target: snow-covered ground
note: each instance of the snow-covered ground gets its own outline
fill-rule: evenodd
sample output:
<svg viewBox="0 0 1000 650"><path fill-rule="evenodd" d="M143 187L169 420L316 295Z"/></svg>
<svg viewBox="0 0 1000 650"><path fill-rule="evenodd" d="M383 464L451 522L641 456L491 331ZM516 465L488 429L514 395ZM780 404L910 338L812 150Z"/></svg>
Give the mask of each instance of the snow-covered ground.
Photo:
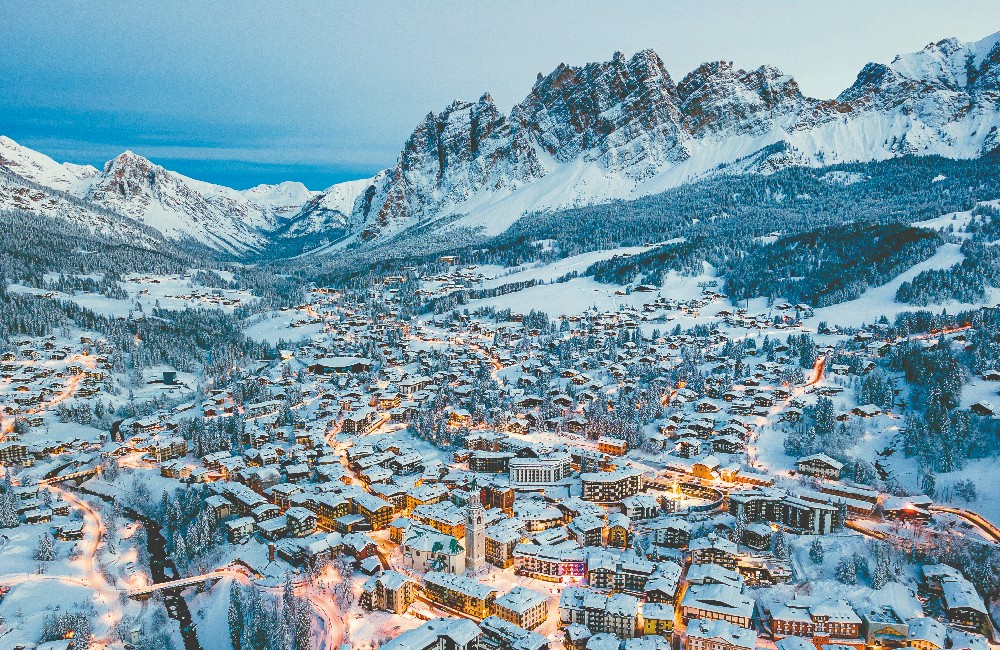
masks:
<svg viewBox="0 0 1000 650"><path fill-rule="evenodd" d="M242 291L204 287L193 284L190 277L171 276L128 276L118 284L128 293L128 298L118 299L91 292L79 292L71 294L10 283L8 289L14 292L38 295L48 295L56 299L67 300L100 314L111 317L126 317L131 313L135 316L152 312L155 307L171 310L206 308L217 308L230 313L240 305L251 303L257 300L252 294Z"/></svg>
<svg viewBox="0 0 1000 650"><path fill-rule="evenodd" d="M491 306L499 310L510 308L513 312L526 313L532 309L544 311L552 317L563 315L578 315L593 307L601 311L616 311L621 307L641 308L643 304L654 301L658 295L679 300L686 300L703 295L698 283L718 279L706 268L706 274L690 277L671 273L659 292L636 292L626 295L618 285L600 283L588 277L570 279L566 282L538 285L516 292L495 297L470 301L468 307L471 311L482 306ZM678 315L677 321L683 327L688 327L683 318ZM514 280L504 278L496 284L503 284ZM539 275L543 277L553 272L547 271Z"/></svg>
<svg viewBox="0 0 1000 650"><path fill-rule="evenodd" d="M314 339L322 333L324 327L322 322L303 322L306 314L297 310L277 311L258 314L250 318L244 331L247 337L255 340L274 344L281 340L288 341L298 341L304 339Z"/></svg>
<svg viewBox="0 0 1000 650"><path fill-rule="evenodd" d="M568 257L549 264L508 269L496 267L481 270L488 278L481 283L481 288L490 288L506 284L535 280L549 282L574 271L582 274L591 264L619 256L630 256L652 249L648 246L637 246L635 247L623 247L586 253Z"/></svg>

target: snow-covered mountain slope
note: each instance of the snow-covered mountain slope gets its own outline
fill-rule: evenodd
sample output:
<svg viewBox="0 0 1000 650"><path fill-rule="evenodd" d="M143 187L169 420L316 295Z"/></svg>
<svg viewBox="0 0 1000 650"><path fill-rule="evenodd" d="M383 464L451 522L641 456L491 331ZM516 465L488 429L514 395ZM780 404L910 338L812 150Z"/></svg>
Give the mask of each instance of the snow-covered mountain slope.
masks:
<svg viewBox="0 0 1000 650"><path fill-rule="evenodd" d="M998 149L1000 117L1000 33L975 43L946 39L886 64L870 63L863 68L853 85L833 100L804 97L794 79L769 66L746 72L725 61L706 63L675 83L654 51L643 51L628 59L618 52L611 61L576 67L561 65L547 76L539 76L529 95L507 115L501 114L487 93L476 102L455 102L438 114L429 114L412 133L394 167L376 178L352 212L348 227L365 240L379 240L443 216L450 225L481 227L487 235L501 232L528 210L566 207L655 193L717 173L768 173L793 165L820 166L843 162L878 160L906 154L971 158Z"/></svg>
<svg viewBox="0 0 1000 650"><path fill-rule="evenodd" d="M190 239L218 250L238 255L263 248L268 241L262 232L272 230L277 224L277 219L270 208L253 202L236 190L195 180L167 170L127 150L106 164L102 173L94 179L85 196L88 200L136 219L157 229L168 238L178 240Z"/></svg>
<svg viewBox="0 0 1000 650"><path fill-rule="evenodd" d="M91 182L101 172L93 166L68 163L58 163L41 153L20 145L6 136L0 135L0 166L27 180L47 187L77 195L85 193Z"/></svg>
<svg viewBox="0 0 1000 650"><path fill-rule="evenodd" d="M277 237L290 238L309 236L320 236L335 237L345 234L349 217L355 209L355 205L379 177L338 183L300 203L298 211L285 226L275 233Z"/></svg>
<svg viewBox="0 0 1000 650"><path fill-rule="evenodd" d="M276 216L283 218L294 216L302 207L302 206L320 193L308 190L303 183L292 181L287 181L277 184L263 184L240 192L244 197L256 205L270 207Z"/></svg>
<svg viewBox="0 0 1000 650"><path fill-rule="evenodd" d="M140 246L162 248L163 238L157 231L129 218L63 191L51 188L20 176L0 166L0 209L17 210L49 218L62 219L84 228L97 235L124 240Z"/></svg>
<svg viewBox="0 0 1000 650"><path fill-rule="evenodd" d="M577 67L562 64L546 76L540 74L527 97L504 115L487 92L476 102L456 101L439 113L429 113L406 142L394 166L369 179L337 184L318 194L293 181L240 191L191 179L126 151L101 169L60 163L0 136L0 171L5 171L0 207L50 206L53 211L84 219L88 210L103 214L104 228L111 214L123 215L154 228L169 239L197 242L230 255L295 254L304 250L333 250L361 240L377 244L413 228L447 238L455 235L448 228L466 228L465 233L499 234L528 211L565 208L653 194L716 174L770 173L791 166L821 166L845 162L882 160L897 156L934 154L969 159L1000 149L1000 33L971 44L948 38L885 64L869 63L837 98L824 100L804 96L793 78L770 66L744 71L725 61L705 63L676 82L652 50Z"/></svg>
<svg viewBox="0 0 1000 650"><path fill-rule="evenodd" d="M300 183L294 182L260 186L242 191L199 181L165 169L134 153L127 151L107 163L103 169L57 162L6 137L0 137L0 169L10 172L0 199L0 206L24 209L29 203L35 212L49 211L79 221L85 221L84 213L103 213L103 218L95 218L96 225L106 226L111 214L123 215L149 226L172 240L193 241L228 254L243 255L262 250L267 246L270 233L283 226L298 213L302 205L317 195ZM18 177L35 185L27 194L24 189L16 190ZM48 189L66 194L55 198ZM36 199L26 202L29 195Z"/></svg>

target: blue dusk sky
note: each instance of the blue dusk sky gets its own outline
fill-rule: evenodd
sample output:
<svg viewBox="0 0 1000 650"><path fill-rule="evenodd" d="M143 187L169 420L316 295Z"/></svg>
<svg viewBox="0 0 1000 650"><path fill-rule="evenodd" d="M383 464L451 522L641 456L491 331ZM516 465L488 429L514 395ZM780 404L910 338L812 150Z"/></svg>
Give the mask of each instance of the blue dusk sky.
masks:
<svg viewBox="0 0 1000 650"><path fill-rule="evenodd" d="M239 188L296 179L313 189L368 175L393 164L406 138L421 118L458 98L474 100L488 90L505 112L528 93L537 73L547 73L561 62L577 65L653 47L676 81L703 61L728 59L747 69L770 63L796 78L805 94L829 99L851 84L865 62L882 61L950 36L972 42L1000 30L1000 3L995 0L898 0L650 2L531 1L477 2L359 2L141 1L6 2L0 16L0 133L59 160L100 165L127 148L188 176Z"/></svg>

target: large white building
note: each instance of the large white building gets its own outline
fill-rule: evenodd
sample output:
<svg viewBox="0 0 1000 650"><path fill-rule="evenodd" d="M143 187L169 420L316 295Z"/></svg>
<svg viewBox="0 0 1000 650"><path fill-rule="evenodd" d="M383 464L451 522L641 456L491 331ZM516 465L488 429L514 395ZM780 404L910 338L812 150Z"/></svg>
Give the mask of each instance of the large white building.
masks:
<svg viewBox="0 0 1000 650"><path fill-rule="evenodd" d="M567 454L552 454L542 458L512 458L509 462L509 475L511 484L515 486L540 485L549 485L557 483L563 479L569 477L571 470L571 456Z"/></svg>

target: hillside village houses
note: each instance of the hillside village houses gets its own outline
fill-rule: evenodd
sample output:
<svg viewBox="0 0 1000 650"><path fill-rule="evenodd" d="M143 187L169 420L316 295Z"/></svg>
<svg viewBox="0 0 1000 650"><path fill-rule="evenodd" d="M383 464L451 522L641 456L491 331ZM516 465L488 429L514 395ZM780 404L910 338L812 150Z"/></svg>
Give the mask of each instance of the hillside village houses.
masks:
<svg viewBox="0 0 1000 650"><path fill-rule="evenodd" d="M863 519L891 541L894 497L855 476L850 465L824 452L791 455L788 470L771 472L753 455L763 436L799 421L825 388L843 388L829 378L807 393L803 370L783 339L759 355L760 336L736 352L728 322L760 332L774 327L773 319L738 309L697 331L650 334L649 324L666 328L667 318L720 305L715 292L682 302L650 297L646 306L569 316L546 335L532 314L463 314L399 323L391 313L399 307L383 285L367 305L330 293L311 291L309 309L323 329L315 338L237 374L241 389L212 389L205 399L122 421L112 448L71 441L53 449L27 434L0 442L0 463L26 465L54 456L81 461L73 469L91 471L112 457L123 466L153 470L164 481L197 486L233 557L264 576L271 562L303 571L335 561L351 567L363 608L426 620L381 646L385 648L544 648L556 638L564 645L646 648L637 641L677 643L693 650L745 650L766 638L790 647L798 637L823 650L865 646L874 615L846 592L821 599L771 601L771 590L802 588L803 545L858 535L844 526L849 518ZM958 630L993 638L989 607L968 576L943 564L925 565L920 587L941 604L940 622L948 636ZM0 367L37 401L47 394L22 345ZM906 646L931 649L942 638L938 628L907 612ZM837 378L856 379L871 356L862 342L836 354L858 360L836 365ZM232 424L223 441L206 441L184 422L195 415L212 427ZM467 281L450 272L429 291L446 296ZM835 415L848 423L867 416L840 408ZM672 372L697 366L701 376L678 379ZM613 417L626 409L638 424L630 428ZM22 516L44 505L29 494ZM913 526L931 525L928 496L924 514Z"/></svg>

